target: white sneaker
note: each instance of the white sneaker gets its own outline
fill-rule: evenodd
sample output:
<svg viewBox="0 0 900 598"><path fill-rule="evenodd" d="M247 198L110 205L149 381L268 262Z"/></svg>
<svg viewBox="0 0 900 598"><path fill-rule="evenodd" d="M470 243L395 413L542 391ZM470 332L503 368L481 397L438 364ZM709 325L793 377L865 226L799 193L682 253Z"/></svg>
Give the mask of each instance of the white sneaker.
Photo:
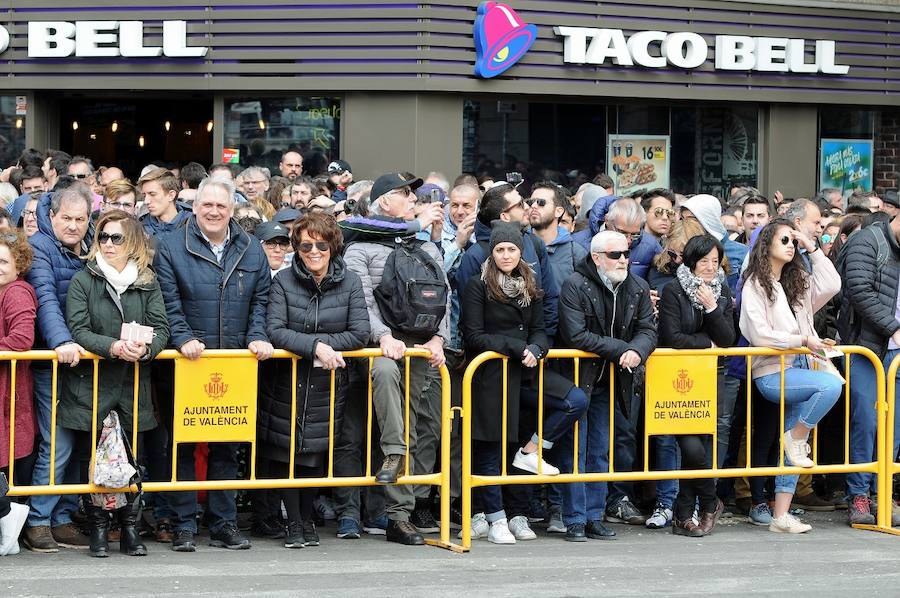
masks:
<svg viewBox="0 0 900 598"><path fill-rule="evenodd" d="M474 540L484 538L488 536L490 527L486 520L484 513L477 513L472 517L471 524L471 539ZM462 531L461 529L457 535L458 539L462 539Z"/></svg>
<svg viewBox="0 0 900 598"><path fill-rule="evenodd" d="M535 533L530 527L527 517L521 515L512 518L508 524L509 531L513 534L516 540L526 541L536 539L537 537Z"/></svg>
<svg viewBox="0 0 900 598"><path fill-rule="evenodd" d="M18 554L20 548L18 541L19 536L28 516L29 510L28 506L13 502L10 505L10 512L0 520L0 556L13 555Z"/></svg>
<svg viewBox="0 0 900 598"><path fill-rule="evenodd" d="M815 462L808 457L810 453L810 448L805 439L798 440L793 438L789 430L783 434L783 440L786 464L807 468L815 467Z"/></svg>
<svg viewBox="0 0 900 598"><path fill-rule="evenodd" d="M524 453L520 448L516 453L513 460L513 466L521 470L535 474L539 474L538 467L538 453ZM541 460L542 464L540 473L547 475L558 475L560 470L545 461Z"/></svg>
<svg viewBox="0 0 900 598"><path fill-rule="evenodd" d="M647 520L645 524L648 529L661 529L667 527L671 524L673 514L672 509L659 504L657 504L651 516Z"/></svg>
<svg viewBox="0 0 900 598"><path fill-rule="evenodd" d="M511 533L506 519L500 519L491 523L488 535L488 541L495 544L516 544L516 537Z"/></svg>
<svg viewBox="0 0 900 598"><path fill-rule="evenodd" d="M780 533L787 533L798 534L807 532L811 530L812 526L802 522L787 511L782 517L773 517L769 525L769 531Z"/></svg>

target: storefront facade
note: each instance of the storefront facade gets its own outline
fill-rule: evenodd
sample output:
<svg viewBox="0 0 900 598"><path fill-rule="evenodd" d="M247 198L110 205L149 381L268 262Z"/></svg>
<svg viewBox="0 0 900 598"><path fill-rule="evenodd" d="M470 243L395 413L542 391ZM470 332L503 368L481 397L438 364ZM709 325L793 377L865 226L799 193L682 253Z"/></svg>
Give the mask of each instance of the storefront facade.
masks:
<svg viewBox="0 0 900 598"><path fill-rule="evenodd" d="M646 0L609 2L510 0L489 16L478 0L455 0L411 4L400 0L348 3L214 0L186 7L173 0L138 1L119 8L101 0L87 0L75 8L62 0L12 0L1 14L0 160L5 164L25 146L56 147L93 156L100 163L123 163L129 173L153 159L220 161L225 153L241 163L274 166L283 149L299 147L313 171L337 156L348 160L359 178L391 170L462 172L492 167L499 171L530 166L558 172L610 172L626 188L665 185L682 192L722 192L739 182L792 196L811 195L821 184L898 187L900 148L900 6L798 1L671 0L663 5ZM483 19L480 41L474 24Z"/></svg>

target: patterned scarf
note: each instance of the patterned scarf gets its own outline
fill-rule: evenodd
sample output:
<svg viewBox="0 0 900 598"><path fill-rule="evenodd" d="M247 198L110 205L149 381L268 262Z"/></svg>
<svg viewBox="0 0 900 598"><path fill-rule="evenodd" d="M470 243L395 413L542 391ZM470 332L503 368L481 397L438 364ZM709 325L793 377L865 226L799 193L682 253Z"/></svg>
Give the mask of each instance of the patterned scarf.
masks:
<svg viewBox="0 0 900 598"><path fill-rule="evenodd" d="M701 285L706 284L713 293L716 302L721 295L722 286L725 281L725 275L723 269L720 268L715 278L710 283L705 283L700 277L696 276L682 263L676 270L676 276L678 281L684 290L694 308L706 312L706 307L696 298L696 293Z"/></svg>
<svg viewBox="0 0 900 598"><path fill-rule="evenodd" d="M498 277L499 286L505 295L516 302L521 307L526 307L530 305L532 298L527 294L525 280L520 277L515 277L499 272ZM487 260L482 264L481 280L486 281L488 261Z"/></svg>

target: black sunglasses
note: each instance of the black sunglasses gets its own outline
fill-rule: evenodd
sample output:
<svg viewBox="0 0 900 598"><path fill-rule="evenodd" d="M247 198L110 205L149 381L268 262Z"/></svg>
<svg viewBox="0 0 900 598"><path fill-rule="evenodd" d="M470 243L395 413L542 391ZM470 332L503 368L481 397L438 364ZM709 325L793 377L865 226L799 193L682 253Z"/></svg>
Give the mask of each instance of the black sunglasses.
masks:
<svg viewBox="0 0 900 598"><path fill-rule="evenodd" d="M112 241L113 244L118 246L123 244L125 239L124 235L120 233L112 233L100 232L98 235L99 244L104 244L108 241Z"/></svg>
<svg viewBox="0 0 900 598"><path fill-rule="evenodd" d="M302 243L299 246L299 251L303 253L308 253L312 251L314 247L321 252L329 251L330 248L327 242L322 241L318 241L314 243L310 242Z"/></svg>
<svg viewBox="0 0 900 598"><path fill-rule="evenodd" d="M790 236L785 235L780 238L780 241L782 245L787 246L791 241L792 240ZM798 245L798 241L795 239L793 239L793 244L796 248Z"/></svg>
<svg viewBox="0 0 900 598"><path fill-rule="evenodd" d="M524 200L525 204L530 207L536 203L539 207L544 207L548 204L548 200L542 198L538 199L529 198Z"/></svg>
<svg viewBox="0 0 900 598"><path fill-rule="evenodd" d="M76 179L80 179L79 180L87 178L87 177L91 175L85 174L73 174L69 176L71 176Z"/></svg>
<svg viewBox="0 0 900 598"><path fill-rule="evenodd" d="M666 250L666 252L668 256L673 262L677 262L681 260L682 256L673 250Z"/></svg>
<svg viewBox="0 0 900 598"><path fill-rule="evenodd" d="M608 251L602 252L606 257L612 260L618 260L624 256L627 260L630 256L630 250L626 250L622 251Z"/></svg>

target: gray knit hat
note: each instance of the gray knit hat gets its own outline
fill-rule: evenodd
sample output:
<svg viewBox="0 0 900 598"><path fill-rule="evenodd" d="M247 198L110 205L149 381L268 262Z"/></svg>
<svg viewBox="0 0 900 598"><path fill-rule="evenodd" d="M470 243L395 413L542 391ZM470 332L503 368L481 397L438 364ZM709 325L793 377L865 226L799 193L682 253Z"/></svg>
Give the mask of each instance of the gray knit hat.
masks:
<svg viewBox="0 0 900 598"><path fill-rule="evenodd" d="M523 236L521 230L521 226L515 223L498 220L493 220L490 239L490 250L493 251L497 244L505 242L511 243L517 246L521 251L523 248Z"/></svg>

